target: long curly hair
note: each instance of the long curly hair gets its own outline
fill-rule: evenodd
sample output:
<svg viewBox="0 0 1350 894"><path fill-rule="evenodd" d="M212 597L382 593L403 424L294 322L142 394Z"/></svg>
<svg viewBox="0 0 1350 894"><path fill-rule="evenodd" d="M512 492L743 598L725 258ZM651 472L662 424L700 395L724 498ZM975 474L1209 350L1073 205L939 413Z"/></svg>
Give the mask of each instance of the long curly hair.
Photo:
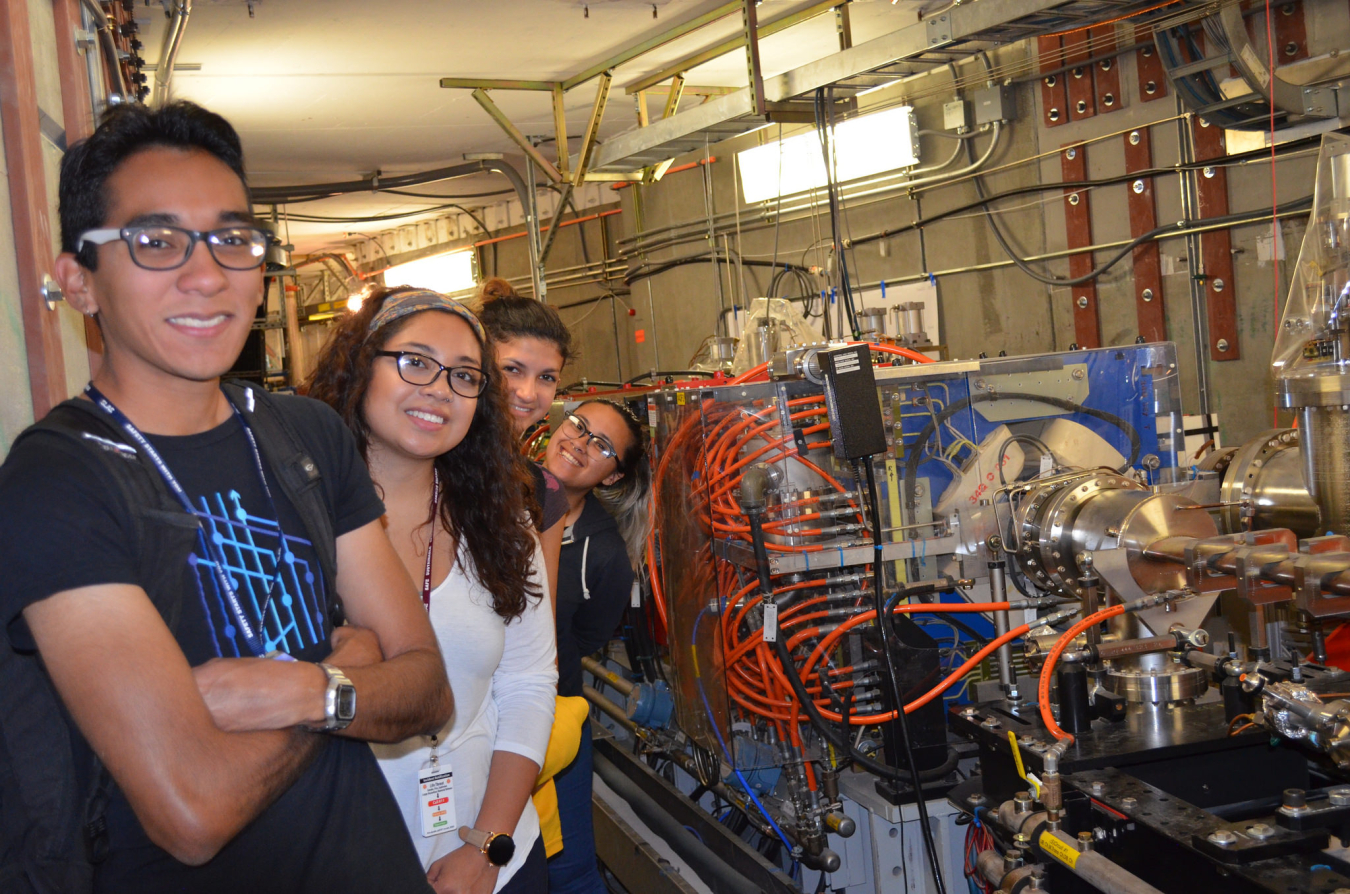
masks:
<svg viewBox="0 0 1350 894"><path fill-rule="evenodd" d="M498 374L491 343L481 344L483 370L488 371L488 387L478 400L472 424L461 443L433 461L441 479L442 497L436 511L444 528L469 551L479 583L492 595L494 612L508 622L520 616L527 606L527 597L542 598L542 589L531 579L536 546L531 531L540 509L526 494L533 491L533 479L515 445L503 378ZM367 459L371 433L363 408L378 353L417 313L394 321L369 334L371 321L389 297L407 291L407 287L390 289L378 288L365 297L359 310L343 318L333 330L306 385L305 393L332 406L352 430L363 459Z"/></svg>

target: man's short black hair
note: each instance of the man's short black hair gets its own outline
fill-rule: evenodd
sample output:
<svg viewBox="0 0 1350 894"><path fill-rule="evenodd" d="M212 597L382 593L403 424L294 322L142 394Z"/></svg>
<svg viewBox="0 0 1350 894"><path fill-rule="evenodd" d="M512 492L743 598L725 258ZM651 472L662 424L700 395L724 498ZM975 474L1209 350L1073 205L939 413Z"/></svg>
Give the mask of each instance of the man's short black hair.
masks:
<svg viewBox="0 0 1350 894"><path fill-rule="evenodd" d="M107 210L106 181L123 162L136 153L154 147L165 147L201 150L217 158L237 174L247 194L248 189L241 143L237 132L223 117L190 102L176 101L155 110L132 102L110 107L93 135L72 146L63 157L60 170L59 205L62 251L75 254L81 265L90 270L97 267L96 246L87 245L82 252L76 252L76 241L83 232L105 226Z"/></svg>

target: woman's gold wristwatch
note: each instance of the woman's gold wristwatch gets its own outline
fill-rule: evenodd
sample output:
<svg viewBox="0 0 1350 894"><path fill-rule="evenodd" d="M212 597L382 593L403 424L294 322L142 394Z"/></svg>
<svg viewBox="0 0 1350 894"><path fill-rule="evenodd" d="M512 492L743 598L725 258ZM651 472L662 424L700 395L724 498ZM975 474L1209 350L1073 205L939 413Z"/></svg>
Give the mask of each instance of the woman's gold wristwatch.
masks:
<svg viewBox="0 0 1350 894"><path fill-rule="evenodd" d="M462 826L458 831L461 839L466 843L480 850L493 866L504 866L510 862L515 852L515 843L510 835L502 832L492 833Z"/></svg>

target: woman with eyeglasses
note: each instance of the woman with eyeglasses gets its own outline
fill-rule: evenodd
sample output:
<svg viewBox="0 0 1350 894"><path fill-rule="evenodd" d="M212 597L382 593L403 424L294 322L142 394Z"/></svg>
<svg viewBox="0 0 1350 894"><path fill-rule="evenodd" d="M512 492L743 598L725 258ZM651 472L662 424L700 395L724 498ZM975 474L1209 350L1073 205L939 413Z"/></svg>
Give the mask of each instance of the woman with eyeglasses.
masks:
<svg viewBox="0 0 1350 894"><path fill-rule="evenodd" d="M585 401L566 416L548 444L544 465L560 482L568 500L556 598L559 683L559 696L582 695L581 658L602 648L611 639L629 601L647 532L651 469L646 459L647 431L625 406L603 400ZM554 778L563 837L563 852L549 859L549 885L551 894L604 894L606 889L597 869L591 810L592 774L591 739L586 725L576 760Z"/></svg>
<svg viewBox="0 0 1350 894"><path fill-rule="evenodd" d="M309 386L309 394L332 405L350 425L385 502L387 533L420 591L441 647L456 704L454 716L438 734L374 748L436 892L540 892L548 885L545 855L530 794L549 740L556 688L555 643L540 554L525 496L530 477L514 444L502 378L496 374L492 346L476 317L459 303L426 289L375 290L356 312L342 319L327 344Z"/></svg>

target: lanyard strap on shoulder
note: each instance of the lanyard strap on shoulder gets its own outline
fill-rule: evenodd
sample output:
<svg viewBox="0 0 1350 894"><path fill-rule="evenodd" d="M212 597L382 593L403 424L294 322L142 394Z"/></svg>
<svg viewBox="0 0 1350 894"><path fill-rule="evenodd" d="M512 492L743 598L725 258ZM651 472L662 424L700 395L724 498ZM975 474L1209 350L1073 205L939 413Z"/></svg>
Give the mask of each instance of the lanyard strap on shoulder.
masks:
<svg viewBox="0 0 1350 894"><path fill-rule="evenodd" d="M211 539L205 535L199 512L192 504L191 500L162 457L146 437L125 414L90 382L84 389L86 395L124 431L134 444L151 462L167 486L188 513L197 518L199 542L206 556L210 556L213 576L250 651L259 658L268 653L258 633L265 622L271 591L270 587L267 600L263 605L257 629L245 610L225 568L225 557L222 550L211 550ZM255 439L247 422L231 404L247 435L264 490L270 502L272 498L263 473L262 464ZM278 520L278 535L284 541Z"/></svg>
<svg viewBox="0 0 1350 894"><path fill-rule="evenodd" d="M428 541L427 552L422 590L422 600L427 611L430 610L432 583L432 565L434 552L435 532L439 524L439 504L440 490L439 471L433 469L433 488L431 528Z"/></svg>

